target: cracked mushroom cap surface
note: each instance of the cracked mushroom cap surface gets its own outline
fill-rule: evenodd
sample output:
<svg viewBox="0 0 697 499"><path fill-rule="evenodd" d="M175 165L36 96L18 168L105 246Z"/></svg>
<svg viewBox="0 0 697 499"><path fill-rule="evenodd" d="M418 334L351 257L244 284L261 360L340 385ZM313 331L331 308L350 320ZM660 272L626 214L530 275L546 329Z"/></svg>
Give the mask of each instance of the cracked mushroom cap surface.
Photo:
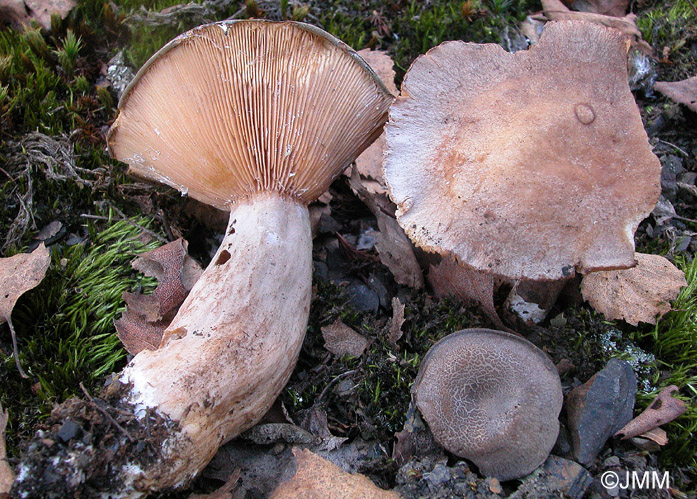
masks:
<svg viewBox="0 0 697 499"><path fill-rule="evenodd" d="M347 45L318 28L302 23L247 20L219 22L198 27L181 35L163 47L140 70L119 103L119 115L109 133L108 144L111 155L129 164L131 173L169 185L201 201L222 209L229 209L230 204L259 192L276 191L305 203L318 197L338 174L380 134L393 98L370 67Z"/></svg>
<svg viewBox="0 0 697 499"><path fill-rule="evenodd" d="M387 146L385 173L392 198L398 206L398 221L413 241L427 251L449 253L473 267L516 279L552 280L597 270L627 268L635 265L633 235L640 221L651 212L660 194L660 162L651 151L638 109L627 83L626 42L619 32L592 23L563 21L548 23L540 41L528 50L512 54L493 44L480 45L458 41L446 42L419 57L409 69L386 126Z"/></svg>
<svg viewBox="0 0 697 499"><path fill-rule="evenodd" d="M531 472L545 461L555 443L559 430L558 416L562 407L563 397L559 376L550 358L530 342L516 335L490 329L467 329L449 335L435 344L424 358L412 390L417 407L427 422L437 442L453 454L473 461L484 475L495 477L502 481L521 477Z"/></svg>

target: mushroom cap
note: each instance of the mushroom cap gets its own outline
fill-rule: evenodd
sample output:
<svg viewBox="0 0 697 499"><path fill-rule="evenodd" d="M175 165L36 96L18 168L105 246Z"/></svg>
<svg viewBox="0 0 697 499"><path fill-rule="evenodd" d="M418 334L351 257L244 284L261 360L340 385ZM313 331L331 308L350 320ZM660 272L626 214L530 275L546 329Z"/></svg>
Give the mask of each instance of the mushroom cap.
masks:
<svg viewBox="0 0 697 499"><path fill-rule="evenodd" d="M379 135L393 98L368 65L348 46L318 28L301 23L247 20L221 22L200 26L177 37L162 48L143 66L125 92L119 104L119 115L109 133L108 144L112 156L129 164L131 173L170 185L205 203L224 209L237 200L265 191L277 191L307 204L325 191L332 180Z"/></svg>
<svg viewBox="0 0 697 499"><path fill-rule="evenodd" d="M490 329L467 329L452 334L438 341L424 357L412 391L417 406L438 442L450 452L474 462L483 474L503 480L518 478L527 474L544 462L555 443L559 430L558 416L562 406L563 396L558 373L549 358L530 342L516 335Z"/></svg>
<svg viewBox="0 0 697 499"><path fill-rule="evenodd" d="M428 251L450 254L473 267L516 279L552 280L597 270L627 268L634 265L634 233L640 221L650 213L660 194L660 162L651 151L635 101L627 85L626 42L619 32L589 22L549 22L539 42L528 50L510 54L495 44L480 45L456 41L444 43L416 59L404 79L401 96L390 109L390 121L386 127L387 149L385 172L400 224L415 243Z"/></svg>

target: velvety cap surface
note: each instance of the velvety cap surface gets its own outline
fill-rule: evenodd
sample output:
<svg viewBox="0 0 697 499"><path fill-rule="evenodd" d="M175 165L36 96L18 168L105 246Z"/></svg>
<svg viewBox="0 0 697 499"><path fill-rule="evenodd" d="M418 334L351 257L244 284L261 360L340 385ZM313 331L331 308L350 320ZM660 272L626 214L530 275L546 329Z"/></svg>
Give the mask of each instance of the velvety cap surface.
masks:
<svg viewBox="0 0 697 499"><path fill-rule="evenodd" d="M651 151L635 101L627 85L626 44L620 33L595 24L565 21L548 24L539 42L528 50L511 54L494 44L480 45L456 41L444 43L416 59L405 78L400 99L391 107L387 133L386 179L398 210L398 221L416 244L431 252L449 253L473 267L513 278L552 280L601 269L627 268L635 264L633 235L639 222L651 212L660 194L660 163Z"/></svg>

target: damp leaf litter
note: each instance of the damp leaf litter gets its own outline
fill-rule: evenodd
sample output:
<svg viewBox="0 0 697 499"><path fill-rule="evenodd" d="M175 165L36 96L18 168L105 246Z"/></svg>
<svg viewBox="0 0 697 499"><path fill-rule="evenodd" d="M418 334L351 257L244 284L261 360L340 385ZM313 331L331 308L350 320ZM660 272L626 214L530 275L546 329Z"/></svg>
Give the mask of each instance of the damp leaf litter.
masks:
<svg viewBox="0 0 697 499"><path fill-rule="evenodd" d="M661 2L619 6L621 16L636 14L634 39L649 43L654 54L643 59L648 75L633 92L651 149L659 161L661 206L672 208L673 217L656 210L638 225L635 235L636 251L662 255L686 276L686 284L676 296L655 299L661 317L652 309L635 324L603 316L584 301L576 281L568 278L559 285L525 285L487 273L470 280L488 283L464 301L462 290L435 289L429 268L449 269L438 284L469 282L457 273L458 263L415 247L397 224L395 204L381 175L380 149L372 157L377 166L334 179L327 194L309 206L313 232L309 319L296 366L276 402L260 424L285 424L313 435L315 440L302 445L348 472L365 474L382 489L391 489L405 497L462 492L462 485L479 496L507 494L553 484L546 474L556 466L579 466L563 450L563 436L559 438L552 457L530 478L496 482L429 439L429 424L410 420L410 391L426 353L440 338L469 327L514 330L535 344L557 367L564 392L586 382L613 357L629 363L638 383L635 417L651 404L660 389L675 384L687 411L664 427L667 439L657 438L652 447L640 437L604 442L600 456L582 471L597 478L611 463L670 471L680 492L694 491L697 367L694 251L697 247L694 201L697 145L688 131L696 121L689 104L652 90L652 82L689 79L697 34L690 28L697 16L686 0L668 6ZM158 282L130 267L136 256L181 237L188 242L188 253L203 266L220 258L215 253L224 234L214 220L227 219L229 206L203 207L190 187L185 194L126 175L125 166L105 154L106 132L117 116L116 105L124 89L120 75L134 74L153 53L172 38L202 23L253 17L269 20L295 19L322 28L354 48L383 50L393 58L397 89L415 58L443 42L498 43L506 50L524 50L536 39L526 26L543 25L547 18L533 2L387 2L342 0L310 2L263 1L179 3L172 1L143 4L126 1L106 5L84 0L62 20L55 16L49 29L3 30L0 37L3 58L0 66L2 154L8 165L1 172L3 257L30 252L43 240L52 257L44 282L20 297L12 316L18 339L19 360L30 379L23 380L16 369L8 326L0 326L2 406L8 410L7 439L8 463L16 469L37 429L46 438L58 431L69 442L97 445L97 434L122 441L127 449L140 434L117 401L121 394L102 390L109 377L133 359L119 342L115 324L125 309L124 292L151 296ZM258 497L253 469L258 458L286 475L269 472L265 494L289 479L296 467L291 445L278 434L259 444L242 436L225 445L187 489L167 493L176 498L213 491L227 481L240 497ZM333 346L326 350L322 330L339 322L361 338L361 355ZM393 461L396 435L410 427L413 450ZM89 415L72 430L65 423L69 405ZM300 152L296 146L278 148L278 157L292 160ZM516 310L545 311L538 324ZM83 401L69 403L50 416L51 410L75 395ZM292 169L282 186L303 180ZM155 439L145 438L146 454L158 445ZM564 412L558 417L562 436L568 423ZM157 161L159 165L167 151L156 146ZM570 8L585 15L589 12L578 2ZM161 139L167 133L157 125L155 135ZM166 175L177 188L186 183ZM148 459L133 467L147 468ZM523 302L514 310L505 304Z"/></svg>

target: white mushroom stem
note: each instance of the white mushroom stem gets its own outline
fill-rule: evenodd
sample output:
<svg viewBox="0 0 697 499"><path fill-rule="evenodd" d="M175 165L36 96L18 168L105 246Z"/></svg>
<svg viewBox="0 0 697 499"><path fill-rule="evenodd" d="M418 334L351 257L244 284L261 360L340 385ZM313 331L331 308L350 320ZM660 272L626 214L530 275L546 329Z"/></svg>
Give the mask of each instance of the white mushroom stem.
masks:
<svg viewBox="0 0 697 499"><path fill-rule="evenodd" d="M224 239L211 263L194 287L166 332L158 350L140 352L122 373L121 382L133 384L130 399L139 408L150 408L180 424L182 430L168 438L161 450L165 459L160 471L151 471L137 480L156 480L159 488L178 485L188 480L208 463L220 445L256 423L264 415L289 379L296 362L305 334L311 298L312 246L309 213L305 205L276 193L265 193L233 207Z"/></svg>

